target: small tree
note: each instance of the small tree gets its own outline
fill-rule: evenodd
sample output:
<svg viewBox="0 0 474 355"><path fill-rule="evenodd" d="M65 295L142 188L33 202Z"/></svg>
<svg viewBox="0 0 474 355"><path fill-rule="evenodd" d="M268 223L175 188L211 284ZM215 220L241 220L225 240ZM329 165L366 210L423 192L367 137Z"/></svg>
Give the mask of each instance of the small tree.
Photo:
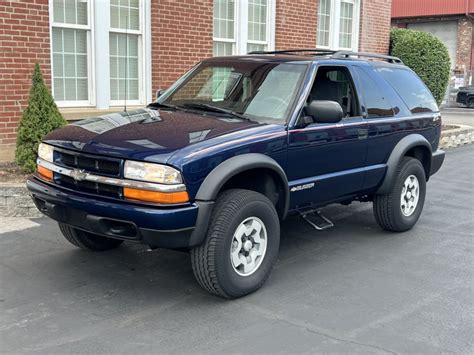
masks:
<svg viewBox="0 0 474 355"><path fill-rule="evenodd" d="M445 44L435 36L429 33L419 31L403 29L392 29L390 37L390 51L392 55L398 57L421 78L431 91L439 106L442 101L446 91L449 80L450 68L450 59L448 50Z"/></svg>
<svg viewBox="0 0 474 355"><path fill-rule="evenodd" d="M55 129L66 125L66 122L59 111L45 83L38 62L35 66L32 79L32 85L29 96L27 108L23 111L18 130L15 157L16 163L27 172L31 172L35 171L38 146L42 138L49 132Z"/></svg>

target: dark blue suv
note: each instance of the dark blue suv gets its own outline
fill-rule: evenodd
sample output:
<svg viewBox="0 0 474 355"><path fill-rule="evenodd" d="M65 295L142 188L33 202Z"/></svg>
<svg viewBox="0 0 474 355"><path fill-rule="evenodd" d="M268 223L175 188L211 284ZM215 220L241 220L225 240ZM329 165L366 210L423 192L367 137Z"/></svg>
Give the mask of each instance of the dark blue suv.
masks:
<svg viewBox="0 0 474 355"><path fill-rule="evenodd" d="M380 226L388 231L403 232L413 227L421 214L425 198L426 182L442 165L445 153L438 149L441 127L440 113L433 97L421 80L397 58L364 53L305 50L289 50L209 59L199 63L144 109L87 119L48 134L38 148L38 172L27 180L27 186L39 210L59 223L60 230L68 241L80 248L101 251L117 247L124 241L141 242L153 247L190 250L194 273L200 285L210 292L226 298L235 298L257 290L267 279L278 254L280 235L280 221L290 214L299 214L316 229L325 229L333 224L319 213L319 208L332 203L349 203L355 200L373 202L375 219Z"/></svg>

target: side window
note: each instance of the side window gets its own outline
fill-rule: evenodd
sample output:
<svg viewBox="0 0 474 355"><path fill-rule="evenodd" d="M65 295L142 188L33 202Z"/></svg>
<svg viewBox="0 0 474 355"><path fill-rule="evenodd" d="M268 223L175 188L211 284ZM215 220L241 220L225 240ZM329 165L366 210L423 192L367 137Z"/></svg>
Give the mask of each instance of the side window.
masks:
<svg viewBox="0 0 474 355"><path fill-rule="evenodd" d="M327 67L323 66L318 68L315 80L308 99L311 101L314 100L328 100L337 102L342 106L345 118L360 116L359 108L352 80L348 69L344 67Z"/></svg>
<svg viewBox="0 0 474 355"><path fill-rule="evenodd" d="M392 106L388 100L383 94L383 92L377 83L364 71L360 68L354 67L355 72L356 72L359 79L362 87L362 91L361 93L365 100L365 104L367 113L367 118L389 117L394 116Z"/></svg>
<svg viewBox="0 0 474 355"><path fill-rule="evenodd" d="M414 73L407 69L399 68L380 67L375 69L398 93L412 113L429 112L438 111L438 107L430 91L418 77Z"/></svg>

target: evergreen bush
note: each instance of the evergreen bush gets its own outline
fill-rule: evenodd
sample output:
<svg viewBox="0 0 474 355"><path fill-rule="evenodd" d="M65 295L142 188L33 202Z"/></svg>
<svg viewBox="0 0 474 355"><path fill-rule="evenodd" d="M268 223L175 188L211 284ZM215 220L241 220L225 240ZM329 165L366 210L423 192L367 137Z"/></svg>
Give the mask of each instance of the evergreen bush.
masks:
<svg viewBox="0 0 474 355"><path fill-rule="evenodd" d="M52 96L47 87L42 76L38 62L35 66L32 79L32 85L29 96L27 108L23 111L18 130L15 157L16 162L21 168L27 172L31 172L35 171L38 146L44 136L51 131L67 124L57 107Z"/></svg>

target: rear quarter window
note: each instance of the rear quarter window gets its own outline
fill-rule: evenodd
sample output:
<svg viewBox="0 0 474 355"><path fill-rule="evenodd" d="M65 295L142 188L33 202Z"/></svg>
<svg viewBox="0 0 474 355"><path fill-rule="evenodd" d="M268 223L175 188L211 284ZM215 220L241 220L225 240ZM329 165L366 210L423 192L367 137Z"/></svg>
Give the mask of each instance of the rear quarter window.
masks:
<svg viewBox="0 0 474 355"><path fill-rule="evenodd" d="M407 69L399 68L380 67L375 69L395 90L400 96L412 113L429 112L434 112L439 110L436 102L431 93L424 83L411 71Z"/></svg>

